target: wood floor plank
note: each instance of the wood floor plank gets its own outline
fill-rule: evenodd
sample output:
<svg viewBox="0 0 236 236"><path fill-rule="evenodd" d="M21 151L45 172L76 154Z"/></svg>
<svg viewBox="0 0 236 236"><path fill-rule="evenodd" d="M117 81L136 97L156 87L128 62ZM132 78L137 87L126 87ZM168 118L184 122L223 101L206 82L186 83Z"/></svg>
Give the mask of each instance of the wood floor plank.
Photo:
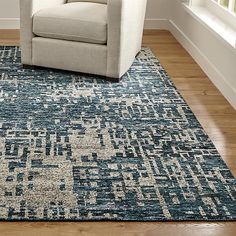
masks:
<svg viewBox="0 0 236 236"><path fill-rule="evenodd" d="M168 31L146 30L144 33L143 46L147 46L151 48L154 53L159 59L180 92L212 140L224 160L236 177L236 112L221 94L191 57ZM72 223L40 222L36 223L28 222L0 222L0 235L7 236L73 236L77 235L116 236L187 236L236 236L236 222L195 223L191 222L174 223L149 223L135 222L131 223L119 222L115 223L103 222L99 222L87 223L83 222ZM19 31L4 31L0 30L0 45L19 45Z"/></svg>
<svg viewBox="0 0 236 236"><path fill-rule="evenodd" d="M18 47L19 43L20 34L19 30L8 30L0 29L0 45L7 46L12 46L17 45Z"/></svg>
<svg viewBox="0 0 236 236"><path fill-rule="evenodd" d="M215 116L210 118L207 116L202 116L204 115L200 116L199 115L198 119L203 126L208 126L206 127L211 128L217 130L222 130L223 133L224 129L225 128L236 128L236 120L233 120L229 118L225 118L224 116Z"/></svg>
<svg viewBox="0 0 236 236"><path fill-rule="evenodd" d="M128 222L126 223L122 222L114 223L110 222L96 223L72 223L74 222L59 223L51 222L47 223L43 222L35 223L14 223L1 223L1 235L8 236L16 235L19 236L73 236L81 235L98 236L182 236L186 235L197 236L228 236L235 235L235 223L230 222L226 223L190 223L186 224L180 223L134 223Z"/></svg>

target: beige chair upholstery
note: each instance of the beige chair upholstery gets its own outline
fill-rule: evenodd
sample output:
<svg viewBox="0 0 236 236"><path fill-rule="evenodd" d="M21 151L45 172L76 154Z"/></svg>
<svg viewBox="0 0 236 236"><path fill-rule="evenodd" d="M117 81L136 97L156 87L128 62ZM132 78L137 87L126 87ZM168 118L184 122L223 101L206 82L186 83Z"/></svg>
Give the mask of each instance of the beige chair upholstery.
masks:
<svg viewBox="0 0 236 236"><path fill-rule="evenodd" d="M67 1L68 3L73 2L91 2L98 3L107 4L107 1L109 0L69 0Z"/></svg>
<svg viewBox="0 0 236 236"><path fill-rule="evenodd" d="M103 4L87 2L82 2L80 3L70 3L57 6L42 10L36 13L33 18L33 33L37 36L48 38L53 38L65 40L70 40L74 41L91 43L106 44L107 42L107 5Z"/></svg>
<svg viewBox="0 0 236 236"><path fill-rule="evenodd" d="M132 64L135 57L141 48L142 35L146 5L146 0L67 0L20 0L21 24L21 37L22 63L26 65L33 65L68 70L101 75L113 78L121 78L127 71Z"/></svg>

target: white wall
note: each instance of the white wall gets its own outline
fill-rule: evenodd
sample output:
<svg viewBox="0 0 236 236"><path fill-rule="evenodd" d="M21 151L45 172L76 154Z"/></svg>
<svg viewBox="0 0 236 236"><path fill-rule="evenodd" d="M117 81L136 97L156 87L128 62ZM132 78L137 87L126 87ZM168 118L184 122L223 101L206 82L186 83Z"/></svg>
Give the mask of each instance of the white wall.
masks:
<svg viewBox="0 0 236 236"><path fill-rule="evenodd" d="M168 24L168 20L167 20L169 17L170 5L172 0L146 0L148 1L147 8L146 19L145 24L145 28L153 29L166 29Z"/></svg>
<svg viewBox="0 0 236 236"><path fill-rule="evenodd" d="M19 18L19 0L0 0L0 18Z"/></svg>
<svg viewBox="0 0 236 236"><path fill-rule="evenodd" d="M19 0L0 0L0 28L18 28L19 26L19 21L18 23L19 15ZM163 28L162 24L162 20L167 18L167 13L168 7L166 3L169 1L165 0L146 0L148 1L147 10L147 16L146 14L147 21L146 28Z"/></svg>
<svg viewBox="0 0 236 236"><path fill-rule="evenodd" d="M148 2L147 7L147 11L146 18L151 18L156 19L163 18L167 18L168 5L168 0L147 0Z"/></svg>
<svg viewBox="0 0 236 236"><path fill-rule="evenodd" d="M19 0L0 0L0 18L18 18L19 16L19 5L18 7Z"/></svg>
<svg viewBox="0 0 236 236"><path fill-rule="evenodd" d="M19 0L0 0L0 29L19 28Z"/></svg>

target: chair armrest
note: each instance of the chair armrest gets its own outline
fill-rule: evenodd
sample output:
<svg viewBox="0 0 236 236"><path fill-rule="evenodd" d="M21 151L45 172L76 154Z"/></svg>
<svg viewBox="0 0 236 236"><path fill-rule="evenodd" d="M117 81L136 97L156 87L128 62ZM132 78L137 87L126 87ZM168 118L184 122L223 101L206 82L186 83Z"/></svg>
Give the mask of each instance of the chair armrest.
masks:
<svg viewBox="0 0 236 236"><path fill-rule="evenodd" d="M65 0L20 0L20 31L21 43L22 59L22 63L25 64L31 65L32 63L32 39L34 36L32 31L33 27L33 15L38 11L42 9L51 7L57 5L63 4L67 1Z"/></svg>
<svg viewBox="0 0 236 236"><path fill-rule="evenodd" d="M147 0L108 0L108 43L107 41L108 51L107 72L107 76L111 77L120 78L129 68L131 66L136 55L141 49L143 30L146 7Z"/></svg>

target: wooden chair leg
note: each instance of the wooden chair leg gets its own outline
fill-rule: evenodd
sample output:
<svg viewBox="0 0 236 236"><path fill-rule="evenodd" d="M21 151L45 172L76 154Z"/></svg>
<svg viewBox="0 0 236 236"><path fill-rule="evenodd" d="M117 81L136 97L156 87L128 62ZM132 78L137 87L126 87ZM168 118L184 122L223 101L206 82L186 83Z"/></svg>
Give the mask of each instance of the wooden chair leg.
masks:
<svg viewBox="0 0 236 236"><path fill-rule="evenodd" d="M36 68L34 67L36 66L32 65L23 64L23 69L31 69L32 70Z"/></svg>
<svg viewBox="0 0 236 236"><path fill-rule="evenodd" d="M106 80L111 82L118 83L121 81L122 77L120 78L118 78L106 77Z"/></svg>
<svg viewBox="0 0 236 236"><path fill-rule="evenodd" d="M137 58L141 53L141 51L139 51L136 55L135 57Z"/></svg>

